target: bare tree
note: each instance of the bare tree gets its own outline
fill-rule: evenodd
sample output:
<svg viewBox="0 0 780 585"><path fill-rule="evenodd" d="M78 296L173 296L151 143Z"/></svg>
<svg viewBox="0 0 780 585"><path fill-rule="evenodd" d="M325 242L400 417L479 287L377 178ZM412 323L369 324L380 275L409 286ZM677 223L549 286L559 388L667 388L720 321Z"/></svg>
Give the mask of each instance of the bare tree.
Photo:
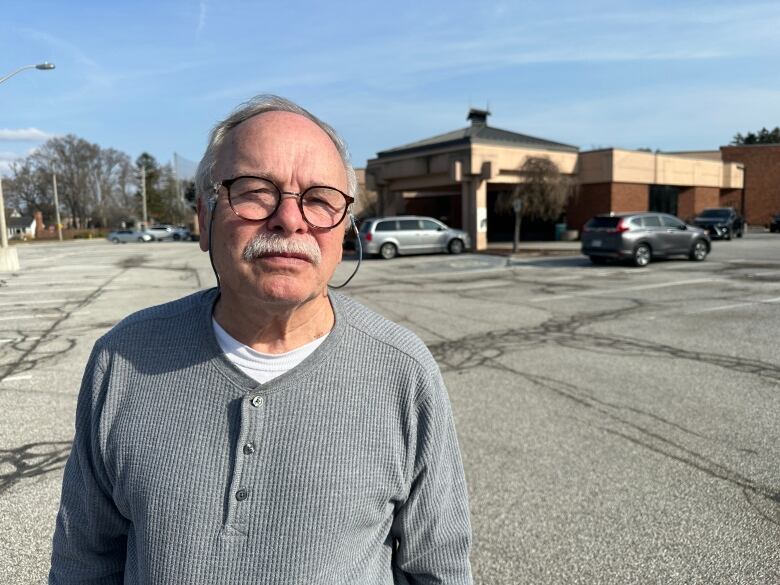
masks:
<svg viewBox="0 0 780 585"><path fill-rule="evenodd" d="M91 219L95 206L95 196L96 192L95 175L100 147L73 135L49 139L32 157L34 164L57 174L59 198L68 210L74 227L86 227Z"/></svg>
<svg viewBox="0 0 780 585"><path fill-rule="evenodd" d="M522 182L518 183L512 191L501 193L496 201L495 207L497 212L515 212L515 223L513 251L517 251L520 234L521 219L523 216L533 219L552 221L560 217L573 193L573 183L570 178L562 174L555 163L546 157L528 157L520 169Z"/></svg>
<svg viewBox="0 0 780 585"><path fill-rule="evenodd" d="M555 163L546 157L528 157L520 169L522 182L517 184L512 191L503 193L496 200L496 211L501 212L513 211L515 200L522 200L522 216L533 219L550 220L555 220L562 214L573 192L573 184L569 177L562 174Z"/></svg>
<svg viewBox="0 0 780 585"><path fill-rule="evenodd" d="M9 206L21 212L31 214L37 211L41 212L45 218L53 218L54 210L53 195L51 191L51 183L45 173L40 168L36 167L29 157L18 161L12 162L10 166L11 176L6 180L4 188Z"/></svg>
<svg viewBox="0 0 780 585"><path fill-rule="evenodd" d="M112 148L99 150L98 157L95 163L95 184L96 194L95 201L98 214L101 219L101 226L105 227L127 220L136 216L136 197L137 187L133 180L132 161L128 155ZM129 190L129 185L133 185L133 191Z"/></svg>

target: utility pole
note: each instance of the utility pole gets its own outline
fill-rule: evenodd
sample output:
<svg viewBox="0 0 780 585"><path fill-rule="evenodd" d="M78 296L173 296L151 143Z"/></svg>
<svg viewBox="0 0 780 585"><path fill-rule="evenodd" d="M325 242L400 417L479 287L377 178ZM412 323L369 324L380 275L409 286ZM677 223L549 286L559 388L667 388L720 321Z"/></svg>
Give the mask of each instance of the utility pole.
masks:
<svg viewBox="0 0 780 585"><path fill-rule="evenodd" d="M142 166L141 169L142 193L142 215L144 231L147 227L148 222L147 211L147 207L146 184L146 173L145 166Z"/></svg>
<svg viewBox="0 0 780 585"><path fill-rule="evenodd" d="M107 226L107 222L106 211L102 195L102 188L99 177L97 172L95 172L94 177L96 189L96 198L98 206L100 216L101 226L104 230Z"/></svg>
<svg viewBox="0 0 780 585"><path fill-rule="evenodd" d="M58 236L59 241L63 241L62 228L59 205L57 184L56 173L53 173L53 190L54 194L55 210L56 224Z"/></svg>
<svg viewBox="0 0 780 585"><path fill-rule="evenodd" d="M180 202L183 203L184 201L183 193L181 183L179 176L178 167L179 167L178 156L175 151L173 154L173 174L177 196Z"/></svg>
<svg viewBox="0 0 780 585"><path fill-rule="evenodd" d="M2 177L0 177L0 272L13 272L20 269L16 248L9 247L8 243L7 230L5 216L5 210L2 186Z"/></svg>

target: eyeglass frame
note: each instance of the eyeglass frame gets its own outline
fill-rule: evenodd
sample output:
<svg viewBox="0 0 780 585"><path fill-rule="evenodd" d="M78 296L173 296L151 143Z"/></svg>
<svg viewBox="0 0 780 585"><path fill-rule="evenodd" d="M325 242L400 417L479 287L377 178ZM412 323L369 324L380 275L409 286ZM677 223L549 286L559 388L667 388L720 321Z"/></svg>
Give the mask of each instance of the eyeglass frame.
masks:
<svg viewBox="0 0 780 585"><path fill-rule="evenodd" d="M301 216L305 223L310 227L317 230L332 230L342 223L346 217L350 206L354 203L355 198L334 187L327 185L311 185L301 192L294 192L282 191L273 181L266 177L251 175L241 175L230 179L227 179L214 183L215 197L215 205L218 197L218 190L220 186L224 187L227 191L228 204L235 215L244 221L255 222L265 221L271 218L278 212L285 195L292 196L296 199ZM270 183L276 190L280 194L275 207L269 215L261 219L252 219L246 218L238 213L234 207L232 202L230 189L231 185L241 179L259 179ZM336 223L329 227L319 226L315 225L308 220L303 208L303 198L306 193L316 188L327 188L338 192L344 197L347 204L344 209L342 216Z"/></svg>

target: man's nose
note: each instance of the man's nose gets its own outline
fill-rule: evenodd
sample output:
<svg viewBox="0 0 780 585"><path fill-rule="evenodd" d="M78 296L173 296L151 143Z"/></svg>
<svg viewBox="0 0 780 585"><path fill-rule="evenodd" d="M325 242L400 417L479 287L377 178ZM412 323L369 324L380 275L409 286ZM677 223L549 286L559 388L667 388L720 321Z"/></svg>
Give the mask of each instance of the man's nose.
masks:
<svg viewBox="0 0 780 585"><path fill-rule="evenodd" d="M299 195L294 193L283 193L278 207L276 212L268 221L268 229L285 233L296 233L306 231L308 226L302 216L299 204Z"/></svg>

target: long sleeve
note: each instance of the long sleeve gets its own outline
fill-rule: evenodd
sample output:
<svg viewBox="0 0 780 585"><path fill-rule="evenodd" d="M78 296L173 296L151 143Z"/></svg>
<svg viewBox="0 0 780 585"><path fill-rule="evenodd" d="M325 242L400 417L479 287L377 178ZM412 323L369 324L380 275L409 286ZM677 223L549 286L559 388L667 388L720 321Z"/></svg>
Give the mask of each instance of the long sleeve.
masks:
<svg viewBox="0 0 780 585"><path fill-rule="evenodd" d="M393 526L393 535L397 544L394 556L394 574L396 582L419 585L438 584L472 584L472 579L469 558L471 535L466 484L449 401L438 370L431 381L431 391L420 402L418 409L413 475L408 499L398 508Z"/></svg>
<svg viewBox="0 0 780 585"><path fill-rule="evenodd" d="M124 570L129 522L117 509L111 496L110 485L103 463L98 435L101 406L105 397L103 385L103 371L99 364L98 349L93 349L82 383L77 406L74 443L64 473L61 501L53 541L53 549L49 581L50 585L85 583L102 584L122 583Z"/></svg>

